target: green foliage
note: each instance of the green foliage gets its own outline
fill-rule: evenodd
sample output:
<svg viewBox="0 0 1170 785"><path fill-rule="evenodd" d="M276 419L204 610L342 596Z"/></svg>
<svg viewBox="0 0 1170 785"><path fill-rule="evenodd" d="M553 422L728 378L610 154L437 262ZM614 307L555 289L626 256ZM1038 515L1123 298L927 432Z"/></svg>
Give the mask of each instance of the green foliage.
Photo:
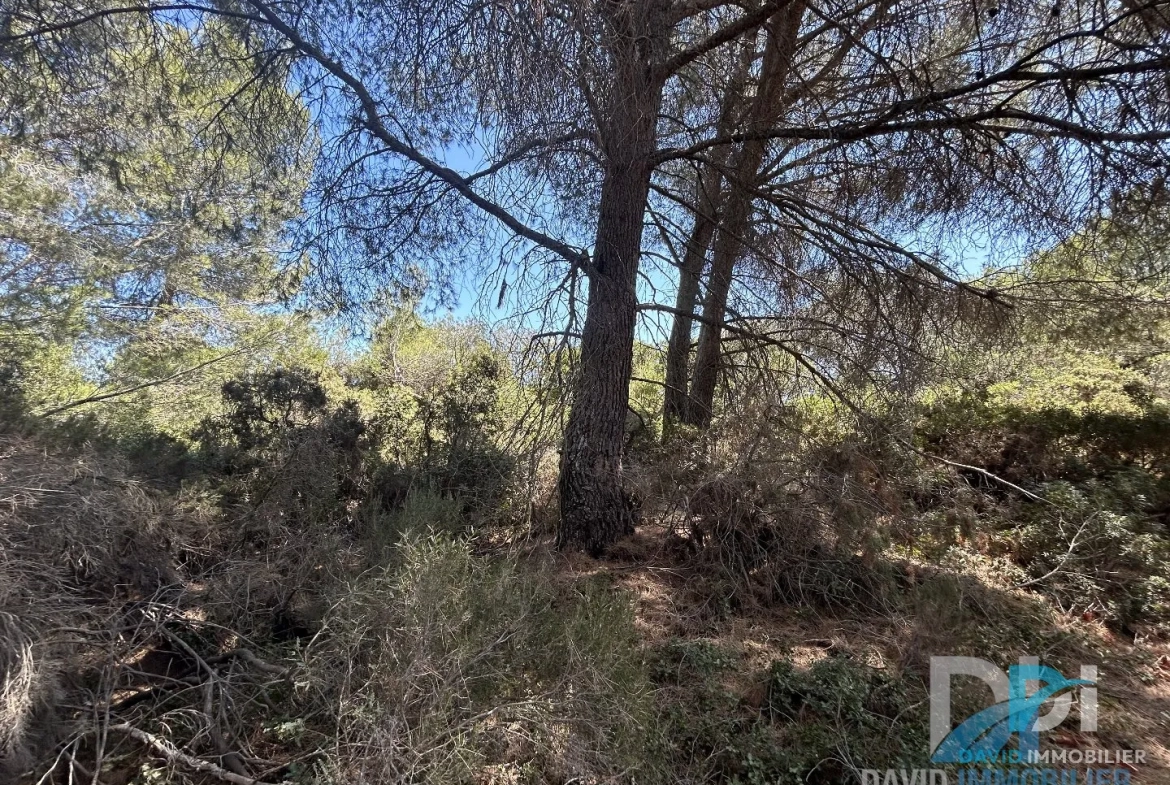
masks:
<svg viewBox="0 0 1170 785"><path fill-rule="evenodd" d="M786 659L774 661L743 697L730 687L728 677L743 669L743 660L729 650L705 641L673 639L653 649L651 673L660 687L660 742L665 748L662 755L673 764L673 777L690 782L731 782L743 785L769 785L775 783L835 783L847 781L853 768L911 765L919 761L926 744L924 718L910 711L923 692L919 684L843 656L829 656L802 670Z"/></svg>
<svg viewBox="0 0 1170 785"><path fill-rule="evenodd" d="M1014 582L1044 593L1067 613L1102 619L1116 628L1131 630L1134 625L1161 625L1170 621L1164 567L1170 548L1164 517L1170 501L1170 403L1148 367L1117 359L1120 337L1114 333L1094 350L1076 348L1077 342L1064 342L1059 350L1042 340L1015 353L990 357L982 377L965 391L934 391L928 397L917 433L921 444L956 461L983 468L1038 495L1043 501L1022 504L1015 493L987 477L961 469L970 489L939 493L921 489L919 520L943 550L961 540L976 543L988 554L1010 559L1017 573ZM938 477L934 488L944 487L949 481Z"/></svg>
<svg viewBox="0 0 1170 785"><path fill-rule="evenodd" d="M547 571L507 559L486 559L473 556L467 544L431 536L404 538L391 565L371 572L352 584L323 623L332 633L312 643L304 654L313 681L305 685L306 695L323 697L309 714L328 713L328 733L337 735L339 756L329 761L329 780L342 781L470 782L485 768L527 782L634 775L643 765L650 692L640 660L630 603L601 583L558 584Z"/></svg>
<svg viewBox="0 0 1170 785"><path fill-rule="evenodd" d="M282 499L309 515L320 514L331 520L354 517L348 501L360 502L359 526L380 549L396 541L405 521L426 507L442 507L443 511L424 511L422 518L433 519L435 531L457 532L479 514L492 515L511 488L515 459L498 444L506 426L500 390L509 381L504 363L480 341L466 355L461 351L445 369L440 363L421 367L427 374L415 390L396 378L386 378L368 355L357 360L347 384L304 368L292 367L246 372L223 383L220 411L204 418L192 435L204 467L230 478L230 500L269 505L268 499ZM427 338L462 340L454 329L408 324L400 339L418 346ZM398 353L387 362L405 359Z"/></svg>
<svg viewBox="0 0 1170 785"><path fill-rule="evenodd" d="M407 537L424 537L437 534L455 539L465 536L469 528L469 520L464 514L462 500L441 495L428 488L407 490L403 503L389 510L385 509L384 499L371 499L358 517L362 522L365 545L371 554L381 561Z"/></svg>
<svg viewBox="0 0 1170 785"><path fill-rule="evenodd" d="M665 371L665 358L659 348L640 342L635 342L633 357L633 379L630 386L627 442L630 448L648 449L655 445L661 435Z"/></svg>
<svg viewBox="0 0 1170 785"><path fill-rule="evenodd" d="M287 89L256 77L232 29L212 24L197 32L166 24L151 33L134 24L117 23L105 30L108 53L82 47L72 53L89 84L102 83L102 90L77 90L77 74L53 66L57 52L31 47L0 61L0 83L8 100L0 169L0 327L55 338L70 335L106 340L126 340L175 309L212 307L267 295L275 280L273 241L285 221L297 213L305 175L299 155L308 134L307 112Z"/></svg>
<svg viewBox="0 0 1170 785"><path fill-rule="evenodd" d="M233 28L213 23L196 30L170 23L151 30L120 17L104 26L101 46L77 33L7 45L0 66L5 122L0 130L0 350L10 359L7 387L20 399L19 414L42 414L98 394L120 393L99 408L71 409L53 418L71 440L118 441L137 451L160 438L183 442L197 422L216 413L218 386L229 377L266 365L274 332L290 345L299 343L299 329L280 330L281 317L259 310L294 292L296 282L279 260L280 238L289 219L298 214L307 174L302 156L308 137L308 112L280 81L259 79Z"/></svg>
<svg viewBox="0 0 1170 785"><path fill-rule="evenodd" d="M1068 613L1100 617L1125 630L1139 623L1170 624L1170 583L1165 576L1165 566L1170 558L1170 539L1166 538L1164 526L1156 526L1144 512L1149 494L1166 483L1139 469L1134 468L1078 485L1058 481L1043 486L1044 498L1052 504L1036 505L1022 511L1023 525L1009 535L1017 548L1017 560L1026 566L1030 577Z"/></svg>
<svg viewBox="0 0 1170 785"><path fill-rule="evenodd" d="M1148 368L1165 363L1170 345L1170 281L1165 264L1170 255L1168 224L1170 217L1163 199L1134 192L1116 203L1111 215L1099 217L1070 238L1029 261L1022 270L995 277L1009 288L1019 285L1036 305L1027 305L1019 316L1024 334L1066 349L1073 348L1114 356L1127 366Z"/></svg>
<svg viewBox="0 0 1170 785"><path fill-rule="evenodd" d="M33 404L42 402L46 399L79 399L94 393L96 386L85 378L77 364L71 345L64 343L41 345L26 341L13 346L0 365L0 396L3 417L13 422L26 418Z"/></svg>
<svg viewBox="0 0 1170 785"><path fill-rule="evenodd" d="M325 410L327 399L324 389L310 373L302 369L279 369L254 376L226 382L222 391L227 411L220 419L208 424L208 437L214 432L228 432L242 450L251 449L272 438L272 433L287 430L310 421Z"/></svg>
<svg viewBox="0 0 1170 785"><path fill-rule="evenodd" d="M383 463L374 482L388 503L401 502L408 490L421 489L461 499L469 513L487 513L500 504L512 486L517 458L503 448L504 437L514 425L505 406L508 394L516 386L505 357L488 343L480 327L448 321L426 325L408 308L390 315L380 326L369 349L354 364L355 387L368 417Z"/></svg>
<svg viewBox="0 0 1170 785"><path fill-rule="evenodd" d="M501 363L489 354L477 354L460 363L432 398L421 402L419 416L422 428L422 466L429 480L444 493L470 499L479 496L486 502L498 500L506 489L514 468L514 459L498 447L495 440L503 426L499 405L499 388L503 374Z"/></svg>
<svg viewBox="0 0 1170 785"><path fill-rule="evenodd" d="M992 468L1017 480L1036 481L1065 476L1080 478L1127 463L1165 466L1170 464L1170 404L1158 397L1143 374L1095 355L1067 353L1022 369L1009 381L994 382L976 391L933 396L918 434L927 445L961 453L972 462Z"/></svg>
<svg viewBox="0 0 1170 785"><path fill-rule="evenodd" d="M210 470L226 476L227 501L245 503L263 518L276 518L304 525L343 518L347 501L361 496L365 425L356 404L350 400L332 407L318 377L305 369L278 369L229 381L223 387L225 414L205 420L194 435L201 461Z"/></svg>
<svg viewBox="0 0 1170 785"><path fill-rule="evenodd" d="M659 648L654 659L652 672L656 680L686 683L691 677L697 677L700 681L710 679L736 665L736 656L710 641L672 638Z"/></svg>
<svg viewBox="0 0 1170 785"><path fill-rule="evenodd" d="M692 641L674 638L650 650L650 671L658 689L658 732L656 743L659 748L648 751L667 763L675 779L696 782L724 781L734 776L748 759L768 756L775 742L759 715L745 711L734 692L723 680L739 663L739 658L730 651L708 641Z"/></svg>
<svg viewBox="0 0 1170 785"><path fill-rule="evenodd" d="M909 713L914 698L905 676L878 670L845 656L831 656L815 662L807 671L797 670L790 661L775 661L769 670L767 710L772 716L788 722L793 746L783 751L774 764L779 770L775 781L840 781L844 772L857 762L863 762L866 768L895 768L914 765L927 747L924 718Z"/></svg>
<svg viewBox="0 0 1170 785"><path fill-rule="evenodd" d="M341 400L348 397L326 344L308 319L296 316L255 314L240 306L218 312L217 335L210 339L204 334L199 320L189 321L184 314L177 314L156 330L141 333L101 367L102 390L132 388L139 384L166 380L102 402L100 406L88 407L107 427L112 438L123 438L141 433L162 433L186 443L202 421L224 414L223 385L233 380L285 368L309 368L330 395Z"/></svg>

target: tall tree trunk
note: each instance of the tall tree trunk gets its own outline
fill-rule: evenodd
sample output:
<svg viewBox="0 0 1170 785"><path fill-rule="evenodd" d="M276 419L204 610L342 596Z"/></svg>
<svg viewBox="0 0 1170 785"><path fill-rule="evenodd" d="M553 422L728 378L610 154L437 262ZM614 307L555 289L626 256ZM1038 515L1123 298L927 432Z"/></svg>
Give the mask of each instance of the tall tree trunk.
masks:
<svg viewBox="0 0 1170 785"><path fill-rule="evenodd" d="M685 421L688 398L688 383L693 317L698 300L702 272L715 230L719 199L720 173L715 167L704 169L696 190L696 216L680 268L678 290L676 297L675 312L665 360L664 425L668 428L676 422Z"/></svg>
<svg viewBox="0 0 1170 785"><path fill-rule="evenodd" d="M721 323L725 316L734 265L742 251L744 234L749 228L752 200L743 180L730 183L731 193L726 200L715 243L707 291L703 301L703 317L690 387L684 422L705 429L710 423L713 411L714 394L721 366ZM757 167L763 158L763 145L750 144L761 148L758 155L740 156L740 162L749 165L754 161ZM737 168L737 178L743 169Z"/></svg>
<svg viewBox="0 0 1170 785"><path fill-rule="evenodd" d="M561 519L558 547L581 548L597 555L634 527L634 513L622 487L621 466L637 310L636 285L643 229L664 79L652 66L667 49L669 27L664 22L669 0L611 0L605 4L609 27L606 43L615 69L601 142L606 159L589 289L589 301L582 333L580 367L565 436L559 483Z"/></svg>
<svg viewBox="0 0 1170 785"><path fill-rule="evenodd" d="M723 171L728 159L728 146L712 152L710 161L701 168L695 183L695 219L679 271L679 288L674 303L674 322L670 327L670 337L666 352L666 391L662 403L663 432L677 422L687 422L688 388L690 373L690 336L695 324L695 314L703 271L723 206ZM745 42L740 45L736 68L720 103L720 117L715 125L715 136L724 136L734 130L743 104L743 92L756 50L755 44Z"/></svg>
<svg viewBox="0 0 1170 785"><path fill-rule="evenodd" d="M707 428L712 418L715 391L721 366L721 324L725 317L734 265L743 251L745 236L748 230L759 173L767 147L764 140L749 140L741 146L734 159L715 241L708 290L703 302L703 319L690 387L685 422ZM792 66L798 34L806 3L798 0L770 19L759 88L749 114L746 130L765 129L775 124L783 110L785 85Z"/></svg>
<svg viewBox="0 0 1170 785"><path fill-rule="evenodd" d="M679 282L671 333L668 344L665 363L664 432L674 423L686 421L693 317L698 304L702 274L721 211L723 172L728 156L728 148L723 147L712 152L710 161L703 166L697 178L694 201L695 219L680 267ZM755 51L754 44L743 43L740 47L739 56L735 71L721 100L719 118L714 132L718 137L734 131L743 102L743 89L746 83Z"/></svg>

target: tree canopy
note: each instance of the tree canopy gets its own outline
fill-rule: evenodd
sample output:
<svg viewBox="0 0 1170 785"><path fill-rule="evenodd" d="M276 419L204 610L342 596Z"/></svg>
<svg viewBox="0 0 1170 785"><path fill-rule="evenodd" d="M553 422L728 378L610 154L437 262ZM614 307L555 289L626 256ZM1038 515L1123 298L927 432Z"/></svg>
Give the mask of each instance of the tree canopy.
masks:
<svg viewBox="0 0 1170 785"><path fill-rule="evenodd" d="M674 319L666 361L666 419L708 425L731 340L737 357L780 351L820 384L838 392L856 375L901 379L944 349L948 335L1000 319L1018 293L973 275L965 243L1003 241L1027 252L1067 237L1129 194L1160 190L1167 160L1166 100L1167 32L1160 3L922 4L869 0L825 6L800 0L480 4L401 0L360 4L246 0L232 4L133 5L15 3L5 15L4 60L39 66L79 117L90 111L82 78L94 58L108 69L133 60L140 94L175 93L165 115L183 127L206 120L192 152L168 153L168 134L155 128L133 158L106 168L115 192L181 173L202 185L243 186L243 204L181 191L140 212L195 211L182 236L144 233L119 247L157 243L167 250L167 269L117 266L90 272L129 307L155 307L174 291L240 290L264 254L246 264L216 250L223 233L262 235L292 216L289 251L311 264L307 291L344 308L448 284L461 270L478 269L516 297L538 297L550 331L575 346L575 383L561 467L562 542L599 551L633 524L633 513L622 489L621 456L636 334ZM291 205L308 121L319 139L309 187L295 210ZM286 190L249 188L269 164L293 173ZM210 53L199 81L186 61Z"/></svg>

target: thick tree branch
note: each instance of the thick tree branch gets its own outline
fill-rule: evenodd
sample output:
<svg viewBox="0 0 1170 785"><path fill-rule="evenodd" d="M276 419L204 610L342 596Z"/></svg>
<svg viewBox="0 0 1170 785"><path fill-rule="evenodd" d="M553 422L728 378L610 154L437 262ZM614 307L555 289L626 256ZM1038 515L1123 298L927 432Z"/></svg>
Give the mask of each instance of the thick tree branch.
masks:
<svg viewBox="0 0 1170 785"><path fill-rule="evenodd" d="M106 8L81 16L71 18L61 22L41 25L21 33L0 36L0 44L33 39L67 31L90 23L117 16L132 14L147 14L188 11L198 13L208 13L220 16L256 22L263 22L259 17L228 10L187 3L175 3L173 4L151 4ZM21 14L13 14L13 18L23 21L31 21Z"/></svg>
<svg viewBox="0 0 1170 785"><path fill-rule="evenodd" d="M676 53L659 65L656 69L663 78L668 77L703 55L731 41L761 25L794 0L769 0L764 4L713 33L701 41Z"/></svg>
<svg viewBox="0 0 1170 785"><path fill-rule="evenodd" d="M739 132L713 137L685 148L668 148L660 150L654 158L659 164L672 160L691 158L713 148L750 141L787 139L802 141L854 141L901 133L966 129L1063 139L1091 143L1146 144L1170 141L1170 129L1132 133L1102 130L1060 119L1023 111L1005 108L980 112L972 114L912 121L896 122L877 121L864 124L829 127L791 127ZM987 126L987 121L1014 120L1030 123L1037 127L1019 126ZM1170 61L1158 68L1170 68Z"/></svg>
<svg viewBox="0 0 1170 785"><path fill-rule="evenodd" d="M357 98L363 114L363 126L392 152L406 158L448 185L472 204L501 222L515 234L557 254L574 266L579 266L591 275L594 270L586 253L524 224L501 206L476 192L468 180L453 170L440 164L389 131L382 120L377 103L365 85L336 60L305 38L266 4L260 0L248 0L249 4L261 15L267 24L283 36L303 54L313 60L350 89Z"/></svg>

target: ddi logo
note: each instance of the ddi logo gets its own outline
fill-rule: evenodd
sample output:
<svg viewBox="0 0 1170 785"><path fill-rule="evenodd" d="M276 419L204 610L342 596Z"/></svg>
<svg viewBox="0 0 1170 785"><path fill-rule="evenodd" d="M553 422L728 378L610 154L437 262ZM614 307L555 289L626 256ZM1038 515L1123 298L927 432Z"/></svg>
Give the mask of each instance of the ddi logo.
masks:
<svg viewBox="0 0 1170 785"><path fill-rule="evenodd" d="M1069 679L1053 668L1040 665L1038 658L1022 658L1005 672L987 660L973 657L931 657L930 678L930 741L931 761L935 763L974 763L1000 761L1027 762L1039 751L1039 733L1057 728L1069 715L1075 696L1079 696L1080 730L1090 732L1097 729L1097 666L1082 665L1078 679ZM978 678L990 687L994 698L993 704L971 715L952 728L951 707L951 680L956 674ZM1017 749L1004 751L1013 738L1018 740ZM1040 713L1049 700L1049 710L1045 715Z"/></svg>

